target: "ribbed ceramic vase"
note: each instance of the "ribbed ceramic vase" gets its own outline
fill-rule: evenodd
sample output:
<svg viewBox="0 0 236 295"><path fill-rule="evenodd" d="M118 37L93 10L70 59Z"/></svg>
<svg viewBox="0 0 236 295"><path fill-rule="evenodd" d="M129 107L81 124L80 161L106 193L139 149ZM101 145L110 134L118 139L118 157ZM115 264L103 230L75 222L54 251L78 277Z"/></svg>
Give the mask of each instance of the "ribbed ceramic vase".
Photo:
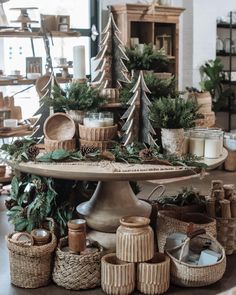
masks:
<svg viewBox="0 0 236 295"><path fill-rule="evenodd" d="M129 217L123 217L120 221L120 225L117 230L116 237L116 253L118 258L124 261L133 262L140 262L150 260L154 255L154 234L152 229L149 225L151 219L144 217L133 216Z"/></svg>
<svg viewBox="0 0 236 295"><path fill-rule="evenodd" d="M101 286L103 291L107 294L115 294L124 295L132 293L135 287L135 264L122 261L117 258L115 253L111 253L102 257L101 262Z"/></svg>
<svg viewBox="0 0 236 295"><path fill-rule="evenodd" d="M137 270L137 288L141 293L146 294L162 294L168 290L170 283L170 258L164 254L160 253L156 253L152 259L146 262L138 263Z"/></svg>

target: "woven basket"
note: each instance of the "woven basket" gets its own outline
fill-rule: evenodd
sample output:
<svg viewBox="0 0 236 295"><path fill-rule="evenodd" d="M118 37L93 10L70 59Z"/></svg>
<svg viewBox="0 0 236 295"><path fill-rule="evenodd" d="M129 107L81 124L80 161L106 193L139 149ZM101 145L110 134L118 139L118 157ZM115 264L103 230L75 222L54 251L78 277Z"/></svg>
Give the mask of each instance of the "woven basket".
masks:
<svg viewBox="0 0 236 295"><path fill-rule="evenodd" d="M36 288L48 285L50 283L52 267L52 263L53 253L56 247L57 242L56 237L52 232L52 238L50 243L40 246L30 246L17 242L12 241L10 237L14 234L10 234L7 238L7 245L9 250L10 268L11 283L19 287L26 288Z"/></svg>
<svg viewBox="0 0 236 295"><path fill-rule="evenodd" d="M98 127L100 128L94 127L87 127L83 125L79 124L79 135L81 139L88 141L107 141L112 139L116 136L117 132L117 125L104 127Z"/></svg>
<svg viewBox="0 0 236 295"><path fill-rule="evenodd" d="M216 264L200 266L196 265L190 265L184 262L175 258L170 252L171 251L166 251L167 255L170 257L171 261L170 274L171 272L171 282L177 285L187 287L200 287L209 285L214 283L220 280L225 272L226 266L226 258L224 249L217 240L213 237L207 234L201 235L196 237L190 241L188 237L182 246L182 250L186 245L188 243L190 243L190 250L193 246L195 248L207 242L210 243L210 249L219 253L221 253L221 258Z"/></svg>
<svg viewBox="0 0 236 295"><path fill-rule="evenodd" d="M216 237L216 223L215 219L209 217L203 214L199 213L188 213L180 214L176 212L172 211L167 211L163 210L158 212L157 223L157 237L159 252L164 252L164 247L166 243L166 239L170 234L178 232L183 233L187 233L188 228L190 223L193 224L194 229L205 228L206 232L215 237Z"/></svg>
<svg viewBox="0 0 236 295"><path fill-rule="evenodd" d="M88 289L100 286L101 282L101 258L103 253L101 248L99 252L83 255L78 255L67 252L62 251L63 247L68 245L68 237L61 239L56 251L54 267L52 276L53 280L56 284L65 288L73 290Z"/></svg>
<svg viewBox="0 0 236 295"><path fill-rule="evenodd" d="M236 249L236 218L225 219L223 218L218 218L216 219L217 231L217 239L224 248L227 256L235 253Z"/></svg>

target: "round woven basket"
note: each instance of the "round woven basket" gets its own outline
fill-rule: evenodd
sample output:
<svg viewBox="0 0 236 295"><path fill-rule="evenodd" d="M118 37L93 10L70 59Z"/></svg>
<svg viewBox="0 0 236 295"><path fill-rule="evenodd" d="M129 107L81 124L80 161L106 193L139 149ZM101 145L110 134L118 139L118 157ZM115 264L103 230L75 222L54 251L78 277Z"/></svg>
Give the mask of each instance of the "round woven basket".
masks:
<svg viewBox="0 0 236 295"><path fill-rule="evenodd" d="M221 259L214 264L201 266L202 265L191 265L177 259L168 251L165 253L170 257L171 261L170 274L171 272L171 282L177 285L187 287L200 287L209 285L214 283L220 280L225 272L226 266L226 257L224 249L218 241L210 235L206 234L195 237L190 242L190 250L193 246L195 249L200 247L202 248L206 243L210 245L209 249L221 254ZM183 247L190 241L187 239L182 246Z"/></svg>
<svg viewBox="0 0 236 295"><path fill-rule="evenodd" d="M107 141L112 139L116 136L117 132L117 125L104 127L87 127L83 125L79 124L79 135L82 140L93 141Z"/></svg>
<svg viewBox="0 0 236 295"><path fill-rule="evenodd" d="M66 140L70 140L74 137L76 129L75 124L72 118L68 115L64 113L55 113L47 118L44 124L43 128L45 137L48 139L60 141Z"/></svg>
<svg viewBox="0 0 236 295"><path fill-rule="evenodd" d="M170 234L178 232L182 233L186 233L188 229L190 223L193 224L194 230L204 228L206 232L215 237L216 237L216 220L205 215L200 213L179 213L175 211L170 211L162 210L158 212L157 221L157 236L158 246L159 252L163 253L167 238Z"/></svg>
<svg viewBox="0 0 236 295"><path fill-rule="evenodd" d="M69 151L74 151L76 148L76 139L64 140L62 141L52 140L45 138L44 140L44 144L46 152L49 152L54 151L58 149L63 149Z"/></svg>
<svg viewBox="0 0 236 295"><path fill-rule="evenodd" d="M10 234L7 238L7 245L9 250L10 268L11 283L19 287L26 288L36 288L48 285L50 283L52 266L53 255L57 242L56 237L52 232L52 238L50 243L40 246L30 246L17 242L12 241L11 238L13 234Z"/></svg>
<svg viewBox="0 0 236 295"><path fill-rule="evenodd" d="M56 252L53 271L52 278L54 282L58 285L67 289L76 290L84 289L88 289L100 286L101 282L101 258L103 254L101 247L99 251L94 253L83 255L79 255L68 252L63 250L62 248L68 245L68 238L66 237L61 239Z"/></svg>

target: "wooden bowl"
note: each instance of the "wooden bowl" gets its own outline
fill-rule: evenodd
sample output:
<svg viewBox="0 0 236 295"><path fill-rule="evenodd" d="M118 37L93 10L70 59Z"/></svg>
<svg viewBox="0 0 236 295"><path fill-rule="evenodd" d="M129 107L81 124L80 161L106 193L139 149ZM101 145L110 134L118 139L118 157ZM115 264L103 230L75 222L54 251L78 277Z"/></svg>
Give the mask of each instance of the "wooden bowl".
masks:
<svg viewBox="0 0 236 295"><path fill-rule="evenodd" d="M58 149L63 149L69 151L74 151L76 148L76 139L64 140L62 141L52 140L45 138L44 141L44 145L46 152L49 152L54 151Z"/></svg>
<svg viewBox="0 0 236 295"><path fill-rule="evenodd" d="M117 132L117 125L104 127L87 127L83 125L79 124L79 135L81 139L89 141L107 141L112 139L116 136Z"/></svg>
<svg viewBox="0 0 236 295"><path fill-rule="evenodd" d="M68 115L64 113L55 113L47 118L44 124L44 134L47 139L61 141L66 140L70 140L74 137L76 129L75 124L72 118Z"/></svg>
<svg viewBox="0 0 236 295"><path fill-rule="evenodd" d="M81 139L79 141L80 143L80 147L84 146L88 147L97 148L101 150L102 151L106 150L111 144L111 142L109 141L89 141Z"/></svg>

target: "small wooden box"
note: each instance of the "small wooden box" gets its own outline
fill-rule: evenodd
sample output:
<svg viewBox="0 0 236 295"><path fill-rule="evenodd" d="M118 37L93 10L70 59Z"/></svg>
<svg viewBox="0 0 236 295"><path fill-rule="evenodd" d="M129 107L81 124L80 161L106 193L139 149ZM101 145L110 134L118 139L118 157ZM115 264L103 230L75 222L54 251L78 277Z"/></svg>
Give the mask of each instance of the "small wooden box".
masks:
<svg viewBox="0 0 236 295"><path fill-rule="evenodd" d="M63 32L68 32L70 28L70 16L68 15L57 15L57 30Z"/></svg>
<svg viewBox="0 0 236 295"><path fill-rule="evenodd" d="M41 27L45 26L46 30L50 32L51 31L57 31L58 27L57 29L57 16L55 15L46 15L42 14L40 15L41 21Z"/></svg>

